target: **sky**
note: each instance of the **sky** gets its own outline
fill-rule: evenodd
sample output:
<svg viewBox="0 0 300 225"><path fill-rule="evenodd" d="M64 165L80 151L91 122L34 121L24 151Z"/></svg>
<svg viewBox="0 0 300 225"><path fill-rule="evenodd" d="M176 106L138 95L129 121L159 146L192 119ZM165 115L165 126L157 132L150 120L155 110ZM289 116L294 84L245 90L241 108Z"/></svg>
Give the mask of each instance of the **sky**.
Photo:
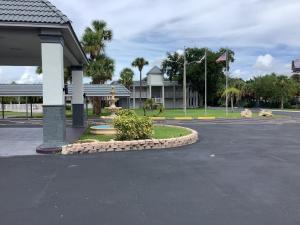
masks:
<svg viewBox="0 0 300 225"><path fill-rule="evenodd" d="M213 50L217 50L222 47L228 47L235 51L235 61L231 67L231 76L245 79L272 72L289 75L291 74L291 61L300 57L300 31L299 27L300 15L300 0L294 0L206 0L108 0L49 0L72 20L73 27L80 39L85 28L90 25L92 20L98 19L106 21L108 25L113 31L113 41L107 44L106 53L115 60L116 69L113 80L118 79L120 71L125 67L131 67L131 62L137 57L143 57L151 63L145 69L144 74L155 65L160 65L162 59L166 56L166 52L174 52L185 47L207 47ZM42 77L35 74L35 68L29 67L0 67L0 83L9 83L13 81L20 83L42 83ZM137 79L138 71L134 69ZM85 78L85 82L90 81Z"/></svg>

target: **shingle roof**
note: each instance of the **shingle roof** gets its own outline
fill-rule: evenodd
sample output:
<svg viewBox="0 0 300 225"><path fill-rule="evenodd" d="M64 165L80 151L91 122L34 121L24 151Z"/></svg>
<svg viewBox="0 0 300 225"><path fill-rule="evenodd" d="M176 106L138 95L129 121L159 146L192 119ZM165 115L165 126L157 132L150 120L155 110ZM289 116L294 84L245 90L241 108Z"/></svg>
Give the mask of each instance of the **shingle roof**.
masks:
<svg viewBox="0 0 300 225"><path fill-rule="evenodd" d="M9 97L18 96L42 96L42 84L0 84L0 96L11 96ZM84 87L84 93L88 96L103 96L103 97L112 95L110 93L112 89L112 85L105 85L107 84L99 85L95 85L85 84ZM131 92L122 85L114 85L116 92L116 96L119 97L129 97ZM69 92L67 96L71 96L72 94L72 85L68 85L68 88Z"/></svg>
<svg viewBox="0 0 300 225"><path fill-rule="evenodd" d="M292 64L292 68L293 72L300 72L300 59L297 59L293 61Z"/></svg>
<svg viewBox="0 0 300 225"><path fill-rule="evenodd" d="M156 66L154 66L147 74L147 75L152 74L154 74L163 75L163 74L160 68Z"/></svg>
<svg viewBox="0 0 300 225"><path fill-rule="evenodd" d="M47 0L0 0L0 21L5 22L27 22L31 23L64 24L70 22L66 15L65 15Z"/></svg>

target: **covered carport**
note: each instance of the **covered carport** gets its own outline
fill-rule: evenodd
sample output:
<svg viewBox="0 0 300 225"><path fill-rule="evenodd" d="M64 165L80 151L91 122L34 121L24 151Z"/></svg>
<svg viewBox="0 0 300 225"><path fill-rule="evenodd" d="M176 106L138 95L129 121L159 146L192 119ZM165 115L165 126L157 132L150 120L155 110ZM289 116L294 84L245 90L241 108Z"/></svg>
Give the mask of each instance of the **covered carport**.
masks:
<svg viewBox="0 0 300 225"><path fill-rule="evenodd" d="M0 119L0 136L1 140L0 151L0 156L33 155L35 154L35 147L42 144L42 132L43 134L42 122L40 119L10 118L8 117L4 119ZM41 97L43 94L43 84L0 84L0 99L3 97ZM101 97L106 98L111 96L112 85L105 84L101 85L84 84L84 94L86 100L93 97ZM79 128L77 126L79 119L74 116L74 110L72 116L72 121L68 120L66 122L66 142L71 143L77 140L85 129ZM117 98L130 98L130 92L122 85L114 85ZM67 99L71 99L73 94L73 86L68 84L68 94L65 95Z"/></svg>
<svg viewBox="0 0 300 225"><path fill-rule="evenodd" d="M43 101L43 144L36 148L38 153L50 153L60 151L62 145L66 144L65 105L64 72L64 67L70 67L72 70L72 83L74 91L72 93L72 102L74 114L78 120L77 126L84 126L84 120L83 76L83 65L87 63L87 59L78 39L72 27L71 22L66 16L48 1L40 0L0 0L0 7L2 11L0 15L0 66L42 66L43 72L43 85L42 89Z"/></svg>
<svg viewBox="0 0 300 225"><path fill-rule="evenodd" d="M5 117L5 106L3 103L3 97L27 97L25 98L34 97L43 97L43 84L0 84L0 91L1 109L2 119L6 118ZM83 84L83 95L85 98L84 102L87 104L88 102L88 98L94 97L98 97L109 98L111 95L112 87L114 87L116 92L115 94L117 98L122 99L130 99L130 92L125 86L118 84L114 85L104 84ZM82 125L85 122L80 120L84 119L80 115L76 110L76 106L74 109L72 106L72 121L73 127L82 127ZM75 90L72 84L68 85L63 86L67 89L65 96L72 99L73 93ZM26 118L29 118L29 110L32 116L32 110L30 110L30 102L26 106ZM88 107L86 106L86 117L88 114L88 110L87 112Z"/></svg>

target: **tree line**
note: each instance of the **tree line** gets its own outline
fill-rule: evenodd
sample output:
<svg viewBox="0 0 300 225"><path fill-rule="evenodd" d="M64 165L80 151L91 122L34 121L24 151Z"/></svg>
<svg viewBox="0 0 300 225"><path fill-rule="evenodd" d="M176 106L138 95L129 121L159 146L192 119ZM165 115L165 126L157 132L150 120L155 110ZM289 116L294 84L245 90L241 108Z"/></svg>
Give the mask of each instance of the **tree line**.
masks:
<svg viewBox="0 0 300 225"><path fill-rule="evenodd" d="M297 96L300 96L300 76L296 74L290 77L274 73L256 76L249 80L244 80L240 78L234 78L229 76L229 85L227 90L225 90L226 74L225 76L226 63L217 63L216 60L227 50L223 48L217 51L213 51L209 49L195 47L186 49L187 69L187 82L193 90L199 92L199 98L201 99L199 107L202 106L205 84L205 79L204 64L192 63L202 58L207 50L207 78L208 100L208 105L213 106L225 106L225 96L228 95L232 106L249 107L281 107L279 108L289 107L297 105ZM168 53L162 63L161 67L168 80L182 83L183 77L183 55L176 52L172 53ZM230 63L234 62L234 51L228 49L229 59Z"/></svg>

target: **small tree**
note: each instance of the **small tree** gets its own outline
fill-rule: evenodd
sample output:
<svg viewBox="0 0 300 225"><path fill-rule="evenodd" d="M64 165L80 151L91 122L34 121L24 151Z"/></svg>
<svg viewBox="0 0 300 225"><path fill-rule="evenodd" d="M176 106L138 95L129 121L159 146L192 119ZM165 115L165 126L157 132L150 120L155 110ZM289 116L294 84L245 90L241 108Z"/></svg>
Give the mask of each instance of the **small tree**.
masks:
<svg viewBox="0 0 300 225"><path fill-rule="evenodd" d="M155 103L153 99L146 99L146 101L145 101L143 106L144 116L148 115L145 113L149 110L153 111L152 110L154 109L155 105Z"/></svg>
<svg viewBox="0 0 300 225"><path fill-rule="evenodd" d="M231 110L233 113L234 109L234 100L238 101L239 97L240 99L241 91L239 89L232 87L227 89L223 92L222 97L226 97L227 94L230 99L231 103Z"/></svg>
<svg viewBox="0 0 300 225"><path fill-rule="evenodd" d="M284 103L290 98L294 96L297 92L297 88L296 84L292 80L285 76L278 76L277 79L275 86L276 86L276 91L274 94L276 93L277 97L280 101L280 104L282 110L284 107Z"/></svg>

